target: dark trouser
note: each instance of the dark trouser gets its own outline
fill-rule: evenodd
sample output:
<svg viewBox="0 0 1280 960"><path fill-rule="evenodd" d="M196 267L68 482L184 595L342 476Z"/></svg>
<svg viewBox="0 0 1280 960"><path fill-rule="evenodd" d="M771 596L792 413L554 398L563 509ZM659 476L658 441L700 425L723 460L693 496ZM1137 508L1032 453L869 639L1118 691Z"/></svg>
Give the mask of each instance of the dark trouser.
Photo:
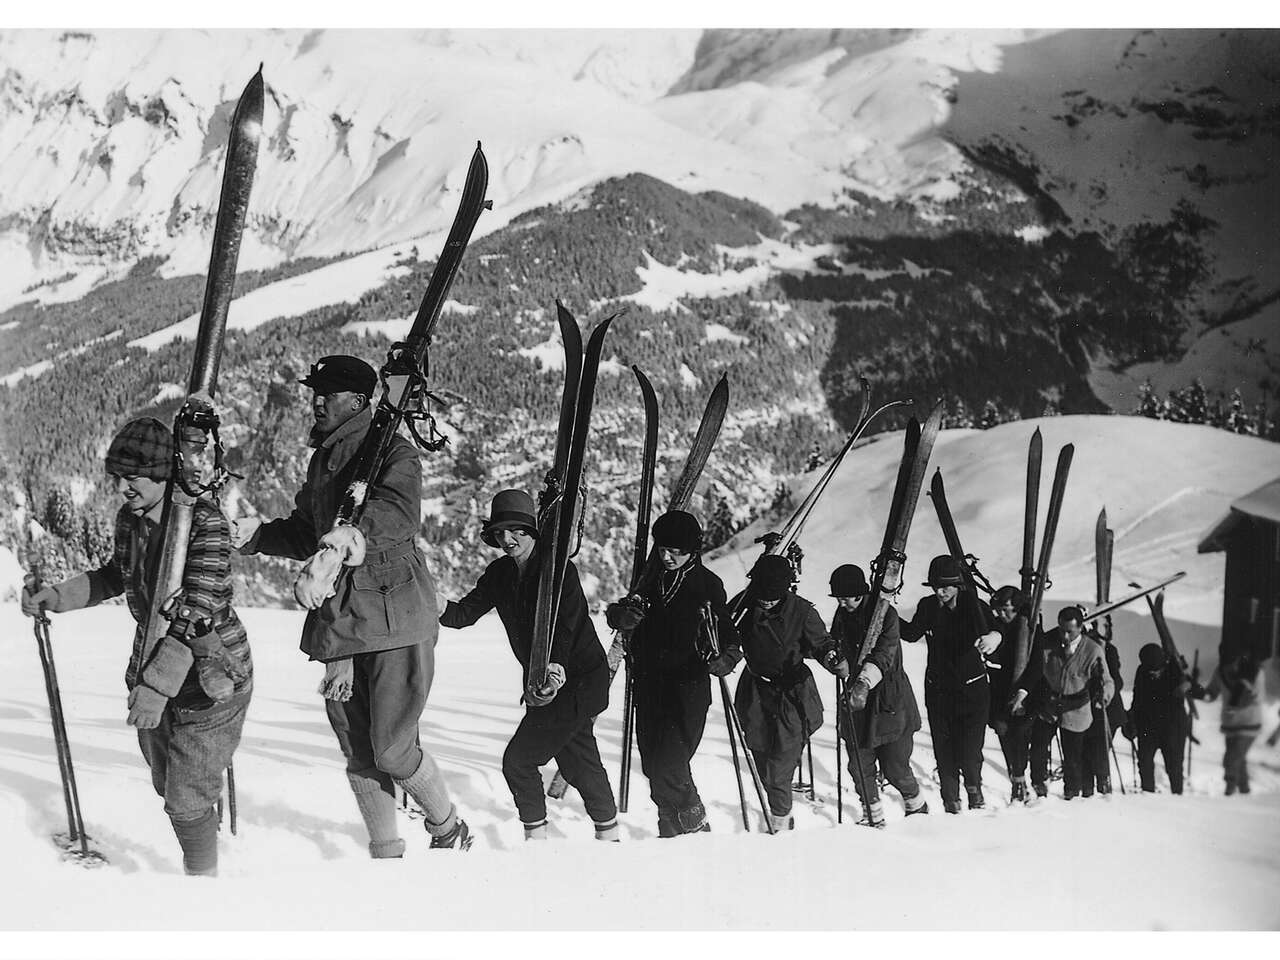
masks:
<svg viewBox="0 0 1280 960"><path fill-rule="evenodd" d="M869 804L876 802L880 798L876 773L877 763L886 780L897 789L905 800L910 800L919 794L920 789L909 764L913 746L913 732L905 732L896 740L871 748L858 748L856 764L853 746L846 735L845 741L849 754L848 768L858 796ZM863 777L857 777L860 765Z"/></svg>
<svg viewBox="0 0 1280 960"><path fill-rule="evenodd" d="M1155 791L1154 759L1157 749L1161 753L1172 793L1180 795L1183 791L1183 756L1186 740L1184 735L1170 724L1168 728L1157 733L1139 733L1137 740L1137 761L1142 791L1151 792Z"/></svg>
<svg viewBox="0 0 1280 960"><path fill-rule="evenodd" d="M418 726L431 683L433 652L427 644L421 643L404 647L353 656L353 688L351 698L345 702L325 700L326 713L347 763L346 772L376 777L383 785L383 790L394 795L393 778L408 778L416 771L422 760Z"/></svg>
<svg viewBox="0 0 1280 960"><path fill-rule="evenodd" d="M690 762L701 742L711 699L710 684L704 679L683 682L636 677L633 689L635 709L635 734L643 772L649 781L651 797L658 808L660 817L666 812L674 820L676 814L702 804L691 773Z"/></svg>
<svg viewBox="0 0 1280 960"><path fill-rule="evenodd" d="M1037 715L1032 722L1031 739L1029 751L1029 759L1032 783L1043 785L1048 783L1050 772L1050 759L1051 745L1058 730L1058 723L1048 721Z"/></svg>
<svg viewBox="0 0 1280 960"><path fill-rule="evenodd" d="M580 793L587 812L595 823L604 824L616 819L617 810L610 783L602 765L593 730L594 718L589 717L562 723L547 723L527 710L506 748L502 762L503 774L512 793L520 820L526 824L540 823L546 819L545 793L539 768L554 759L566 781Z"/></svg>
<svg viewBox="0 0 1280 960"><path fill-rule="evenodd" d="M763 784L771 813L776 817L784 816L790 813L793 799L792 778L804 749L804 740L798 740L794 745L780 753L768 753L752 749L752 755Z"/></svg>
<svg viewBox="0 0 1280 960"><path fill-rule="evenodd" d="M1079 796L1083 792L1086 797L1094 793L1092 782L1085 783L1085 757L1087 752L1090 756L1092 764L1097 764L1099 755L1105 764L1106 752L1106 744L1099 723L1093 723L1087 731L1076 732L1061 729L1061 745L1063 761L1063 774L1064 796L1069 799Z"/></svg>
<svg viewBox="0 0 1280 960"><path fill-rule="evenodd" d="M1225 750L1223 759L1224 779L1228 792L1248 793L1250 788L1247 764L1247 754L1257 736L1257 730L1245 732L1229 732L1225 734Z"/></svg>
<svg viewBox="0 0 1280 960"><path fill-rule="evenodd" d="M1023 715L995 721L992 725L997 735L1006 764L1007 771L1012 781L1025 776L1030 754L1032 727L1032 717Z"/></svg>
<svg viewBox="0 0 1280 960"><path fill-rule="evenodd" d="M960 798L959 786L961 773L969 790L981 789L982 756L989 706L984 680L982 680L983 695L979 697L966 692L964 700L957 699L957 695L926 695L926 706L940 784L940 791L944 802L958 803Z"/></svg>
<svg viewBox="0 0 1280 960"><path fill-rule="evenodd" d="M137 736L142 754L150 769L154 789L164 800L164 806L184 855L184 868L188 874L216 874L217 856L217 817L214 808L222 792L223 776L239 743L251 693L246 691L205 710L187 710L170 705L163 711L159 725L151 729L138 729Z"/></svg>
<svg viewBox="0 0 1280 960"><path fill-rule="evenodd" d="M1110 756L1111 742L1106 737L1107 732L1099 715L1096 712L1094 722L1087 732L1081 759L1082 767L1082 791L1084 796L1092 795L1096 788L1099 793L1111 792L1111 781ZM1116 731L1109 730L1113 738Z"/></svg>

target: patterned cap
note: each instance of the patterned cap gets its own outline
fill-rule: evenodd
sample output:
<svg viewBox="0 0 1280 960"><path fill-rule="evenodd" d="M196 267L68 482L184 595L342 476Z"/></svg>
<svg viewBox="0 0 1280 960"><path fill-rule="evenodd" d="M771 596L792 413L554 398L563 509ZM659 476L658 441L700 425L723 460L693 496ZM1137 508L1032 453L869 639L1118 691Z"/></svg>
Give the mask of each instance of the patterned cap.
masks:
<svg viewBox="0 0 1280 960"><path fill-rule="evenodd" d="M171 476L174 456L172 430L155 418L139 418L126 423L116 434L106 455L105 464L108 473L118 476L137 476L166 481Z"/></svg>

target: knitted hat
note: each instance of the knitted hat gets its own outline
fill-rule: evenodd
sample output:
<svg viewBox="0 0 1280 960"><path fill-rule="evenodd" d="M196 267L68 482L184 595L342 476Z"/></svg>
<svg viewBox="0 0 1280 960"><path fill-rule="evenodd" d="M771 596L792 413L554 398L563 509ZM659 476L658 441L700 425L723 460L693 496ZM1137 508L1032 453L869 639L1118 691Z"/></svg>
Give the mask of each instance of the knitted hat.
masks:
<svg viewBox="0 0 1280 960"><path fill-rule="evenodd" d="M864 572L860 567L854 564L845 564L836 568L832 573L830 580L831 596L839 598L852 597L860 597L869 593L869 589Z"/></svg>
<svg viewBox="0 0 1280 960"><path fill-rule="evenodd" d="M934 557L930 563L927 579L923 585L932 587L945 586L961 586L964 582L959 562L952 556L948 554Z"/></svg>
<svg viewBox="0 0 1280 960"><path fill-rule="evenodd" d="M678 509L663 514L653 523L652 534L655 545L672 549L685 553L696 553L702 549L703 532L699 522L693 514Z"/></svg>
<svg viewBox="0 0 1280 960"><path fill-rule="evenodd" d="M377 374L369 364L357 357L342 355L333 355L320 358L311 368L307 376L298 382L309 387L318 394L325 395L342 392L352 392L371 397L377 382Z"/></svg>
<svg viewBox="0 0 1280 960"><path fill-rule="evenodd" d="M766 600L779 600L786 596L793 582L793 572L791 564L784 556L776 554L766 554L758 559L749 574L755 594L758 598Z"/></svg>
<svg viewBox="0 0 1280 960"><path fill-rule="evenodd" d="M484 543L495 548L500 547L495 535L500 531L506 529L518 529L535 536L537 532L536 507L533 500L526 492L516 489L509 489L498 492L492 500L489 518L485 521L481 533L481 538Z"/></svg>
<svg viewBox="0 0 1280 960"><path fill-rule="evenodd" d="M1164 665L1166 657L1165 652L1160 644L1154 643L1147 643L1139 650L1139 659L1142 666L1152 670L1158 670Z"/></svg>
<svg viewBox="0 0 1280 960"><path fill-rule="evenodd" d="M116 476L136 476L165 481L171 476L174 457L174 447L171 429L155 418L139 418L126 423L117 433L111 443L105 458L105 467L107 472Z"/></svg>

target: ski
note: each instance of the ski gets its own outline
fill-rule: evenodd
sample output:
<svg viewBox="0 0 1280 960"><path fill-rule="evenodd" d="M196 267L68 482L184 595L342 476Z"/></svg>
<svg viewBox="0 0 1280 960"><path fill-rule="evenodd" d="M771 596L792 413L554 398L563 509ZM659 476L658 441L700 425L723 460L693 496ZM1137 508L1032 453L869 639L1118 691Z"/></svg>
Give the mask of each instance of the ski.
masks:
<svg viewBox="0 0 1280 960"><path fill-rule="evenodd" d="M1042 436L1038 426L1032 436L1029 443L1026 477L1023 539L1022 545L1021 590L1024 598L1031 598L1035 575L1035 541L1038 511L1038 502L1042 456Z"/></svg>
<svg viewBox="0 0 1280 960"><path fill-rule="evenodd" d="M261 67L244 88L232 119L205 289L187 395L174 420L175 466L167 490L160 523L160 545L153 577L149 577L149 605L143 629L141 664L145 665L169 629L170 612L181 591L195 502L201 494L218 489L230 477L222 463L223 448L218 433L220 422L213 405L229 307L233 294L237 262L257 160L262 124L264 88ZM209 440L213 442L213 470L207 481L202 483L202 471L186 462L205 449ZM191 439L197 432L203 436L202 442Z"/></svg>
<svg viewBox="0 0 1280 960"><path fill-rule="evenodd" d="M1051 583L1048 578L1048 571L1070 468L1075 448L1069 443L1060 449L1049 499L1038 559L1032 578L1032 587L1028 612L1028 622L1033 631L1037 629L1044 593ZM1021 665L1015 664L1015 676L1019 674Z"/></svg>
<svg viewBox="0 0 1280 960"><path fill-rule="evenodd" d="M1114 532L1108 528L1105 506L1100 512L1095 525L1096 604L1100 607L1109 602L1114 542ZM1107 642L1112 640L1112 624L1110 616L1106 616L1101 631Z"/></svg>
<svg viewBox="0 0 1280 960"><path fill-rule="evenodd" d="M861 410L859 419L841 447L799 506L795 509L780 531L768 533L755 540L766 545L764 553L784 553L791 559L794 547L811 513L848 453L863 436L871 423L888 410L898 406L910 405L912 400L898 400L887 402L871 412L871 391L869 382L864 378L859 378L862 390Z"/></svg>
<svg viewBox="0 0 1280 960"><path fill-rule="evenodd" d="M539 575L533 634L525 690L526 699L532 701L546 684L552 644L573 532L580 519L583 469L597 374L605 337L614 316L599 323L588 340L575 391L570 395L570 364L566 364L566 388L562 401L555 463L540 494L539 515ZM558 300L557 311L562 333L577 329L576 320ZM566 360L569 356L573 333L566 340Z"/></svg>
<svg viewBox="0 0 1280 960"><path fill-rule="evenodd" d="M1148 588L1138 588L1135 592L1113 601L1107 603L1090 611L1085 611L1084 622L1088 623L1115 610L1164 588L1173 583L1183 579L1186 575L1186 571L1181 571ZM1130 587L1137 587L1137 584L1130 583Z"/></svg>
<svg viewBox="0 0 1280 960"><path fill-rule="evenodd" d="M874 644L883 623L891 598L900 591L906 556L905 550L914 513L933 447L941 426L942 404L939 400L928 416L923 426L914 418L909 422L904 439L904 452L900 465L883 542L878 557L874 562L869 594L872 613L851 670L851 676L856 676Z"/></svg>
<svg viewBox="0 0 1280 960"><path fill-rule="evenodd" d="M1153 599L1149 593L1145 596L1163 648L1167 656L1173 659L1179 666L1183 681L1195 682L1185 658L1178 649L1163 612L1164 591L1162 586ZM1189 729L1193 726L1193 722L1199 718L1195 700L1189 693L1186 697L1189 720Z"/></svg>
<svg viewBox="0 0 1280 960"><path fill-rule="evenodd" d="M637 499L637 519L633 547L630 590L635 590L646 562L655 470L659 414L656 395L650 382L639 367L633 364L632 369L641 391L645 418L645 437L642 452L640 483ZM618 799L619 812L627 813L629 802L629 788L634 730L633 678L625 640L621 632L615 632L608 656L611 681L621 662L625 663L624 678L622 753ZM557 778L563 779L557 770Z"/></svg>
<svg viewBox="0 0 1280 960"><path fill-rule="evenodd" d="M943 478L939 467L935 472L930 485L929 496L933 503L949 551L959 564L966 588L977 595L979 588L989 595L995 591L988 579L982 574L977 565L978 558L964 551L947 499Z"/></svg>
<svg viewBox="0 0 1280 960"><path fill-rule="evenodd" d="M383 390L368 431L353 459L352 477L339 504L332 528L358 524L371 489L380 476L393 441L404 424L418 446L427 451L439 451L448 440L438 432L426 405L428 400L440 401L427 389L429 348L444 305L480 215L493 205L486 197L489 167L478 142L468 168L457 213L405 341L393 344L378 374ZM308 561L303 574L315 568L316 560L327 552L332 555L319 569L330 584L330 595L335 591L337 579L347 568L335 559L337 551L326 546ZM421 434L419 424L426 423L427 436Z"/></svg>

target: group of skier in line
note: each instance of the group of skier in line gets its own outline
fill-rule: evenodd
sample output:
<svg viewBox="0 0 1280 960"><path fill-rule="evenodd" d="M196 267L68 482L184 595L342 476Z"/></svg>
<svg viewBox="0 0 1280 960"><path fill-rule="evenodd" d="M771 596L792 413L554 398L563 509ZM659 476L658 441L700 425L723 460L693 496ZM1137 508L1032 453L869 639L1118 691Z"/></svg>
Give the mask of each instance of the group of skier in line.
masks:
<svg viewBox="0 0 1280 960"><path fill-rule="evenodd" d="M1028 622L1026 600L1016 587L1001 587L988 603L965 587L959 560L934 557L925 583L932 589L907 621L890 608L859 661L872 611L866 573L854 563L840 565L829 576L837 607L829 629L812 603L795 592L795 569L785 555L766 553L751 568L747 589L730 600L721 579L702 564L703 531L695 515L676 509L656 518L651 531L662 572L640 592L608 604L606 620L626 644L632 676L636 742L663 838L708 831L707 811L690 772L711 704L712 677L724 678L746 661L732 702L765 793L772 832L792 828L793 777L806 743L825 721L809 659L839 678L836 715L854 785L871 827L886 825L879 777L900 792L907 816L930 812L910 762L921 713L902 658L902 641L927 643L924 695L944 811L983 808L982 753L987 725L994 728L1005 757L1015 803L1048 795L1051 742L1059 739L1065 799L1110 793L1109 738L1118 728L1135 741L1143 790L1155 790L1153 755L1161 751L1172 792L1181 793L1188 696L1226 695L1227 793L1249 791L1244 756L1262 721L1251 689L1259 670L1245 656L1224 660L1205 691L1157 643L1143 646L1127 718L1122 705L1119 657L1106 636L1085 631L1081 608L1068 605L1046 633ZM431 849L468 849L472 838L435 760L420 742L418 725L432 685L438 625L462 629L496 608L516 658L528 672L537 584L538 516L532 497L520 490L497 491L479 537L499 552L464 597L444 603L417 543L423 473L416 448L398 434L357 524L334 526L334 516L371 420L377 373L358 357L322 357L301 382L313 391L312 457L288 517L230 521L211 495L196 500L181 592L168 609L168 633L147 658L141 643L166 491L176 463L173 430L150 417L125 423L109 445L105 465L121 498L112 557L101 567L43 587L30 577L21 602L26 615L82 609L123 593L139 626L126 674L129 716L191 875L217 874L218 798L242 730L254 682L249 642L232 605L232 552L305 559L327 549L348 569L332 595L323 583L301 577L294 593L307 609L300 649L326 668L320 688L374 859L403 856L396 801L397 786L421 807ZM581 796L598 840L618 841L617 805L592 729L608 702L612 673L573 563L564 578L546 683L525 695L525 713L503 753L502 768L527 840L547 838L547 804L541 769L552 761Z"/></svg>

